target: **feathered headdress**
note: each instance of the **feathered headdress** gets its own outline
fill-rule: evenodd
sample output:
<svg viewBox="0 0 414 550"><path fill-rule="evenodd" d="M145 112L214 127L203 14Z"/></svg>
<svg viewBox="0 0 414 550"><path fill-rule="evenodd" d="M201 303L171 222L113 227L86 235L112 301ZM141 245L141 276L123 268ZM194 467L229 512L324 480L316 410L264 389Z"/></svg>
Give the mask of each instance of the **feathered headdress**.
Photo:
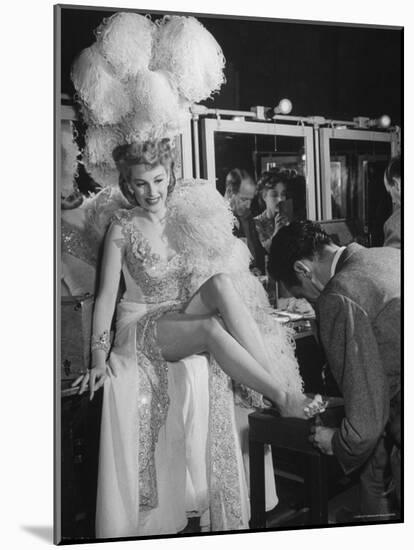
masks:
<svg viewBox="0 0 414 550"><path fill-rule="evenodd" d="M191 104L207 98L219 90L225 80L223 72L225 61L222 51L215 39L194 17L178 16L166 16L154 23L149 17L133 13L120 12L103 21L95 31L96 39L95 43L81 52L73 64L71 76L75 87L82 114L88 126L85 138L83 161L86 169L98 183L104 186L116 183L118 179L116 168L111 155L113 149L119 144L176 136L189 121Z"/></svg>

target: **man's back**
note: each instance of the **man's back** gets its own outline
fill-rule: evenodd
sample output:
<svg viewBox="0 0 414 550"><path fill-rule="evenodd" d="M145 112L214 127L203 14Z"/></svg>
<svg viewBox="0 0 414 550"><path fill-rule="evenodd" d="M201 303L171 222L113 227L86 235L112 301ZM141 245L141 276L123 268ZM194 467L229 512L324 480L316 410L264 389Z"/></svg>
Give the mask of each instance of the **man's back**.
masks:
<svg viewBox="0 0 414 550"><path fill-rule="evenodd" d="M372 451L381 435L389 418L390 399L399 393L400 387L401 355L400 310L400 253L397 249L385 248L368 249L352 243L344 251L339 259L335 275L327 284L318 301L318 308L321 339L333 374L343 394L346 405L346 414L339 433L333 439L334 451L345 471L351 471L362 464Z"/></svg>
<svg viewBox="0 0 414 550"><path fill-rule="evenodd" d="M321 318L321 332L327 323L332 323L331 317L333 304L337 302L339 296L348 303L353 303L367 319L370 324L377 343L379 355L382 361L386 374L389 379L391 396L400 388L401 350L401 302L400 275L401 259L399 250L392 248L374 248L368 249L356 244L350 244L340 256L335 275L326 286L321 296L318 304ZM329 344L334 347L335 342Z"/></svg>
<svg viewBox="0 0 414 550"><path fill-rule="evenodd" d="M337 292L346 296L354 301L367 312L370 318L374 319L389 302L395 299L400 299L400 270L401 258L399 250L392 248L365 248L354 243L346 248L339 259L335 275L325 287L324 294Z"/></svg>

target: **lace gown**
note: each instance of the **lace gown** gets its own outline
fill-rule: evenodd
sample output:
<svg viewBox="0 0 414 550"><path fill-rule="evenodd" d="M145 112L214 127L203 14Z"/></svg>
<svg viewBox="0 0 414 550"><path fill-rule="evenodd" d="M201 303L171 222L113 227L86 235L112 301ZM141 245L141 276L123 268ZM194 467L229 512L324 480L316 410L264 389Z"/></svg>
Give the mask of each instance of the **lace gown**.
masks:
<svg viewBox="0 0 414 550"><path fill-rule="evenodd" d="M217 193L192 182L191 186L182 185L181 190L176 190L169 202L167 228L170 242L177 254L165 261L152 251L148 242L133 222L133 212L121 209L114 220L122 227L123 269L126 291L117 309L117 321L115 341L108 360L118 376L110 376L105 380L100 443L96 527L96 536L100 538L155 535L179 532L186 526L188 515L201 515L201 525L214 531L247 529L249 517L248 489L242 451L247 441L247 408L236 419L235 394L238 402L250 407L261 404L260 396L239 386L235 393L233 384L212 357L194 356L178 363L168 363L163 359L157 344L156 321L167 312L184 309L202 282L217 272L238 270L236 286L262 326L268 349L278 364L276 369L282 385L300 391L301 383L291 345L282 329L260 305L265 294L257 280L251 281L246 252L225 255L231 266L223 265L220 240L214 238L209 223L220 233L224 233L221 243L226 243L230 232L231 249L238 246L231 233L231 215ZM199 222L205 218L202 209L206 192L209 198L210 221ZM201 199L196 216L191 202L194 198ZM274 506L276 499L274 485L268 496ZM206 231L204 236L199 233L201 224ZM268 457L269 472L271 477L272 468Z"/></svg>

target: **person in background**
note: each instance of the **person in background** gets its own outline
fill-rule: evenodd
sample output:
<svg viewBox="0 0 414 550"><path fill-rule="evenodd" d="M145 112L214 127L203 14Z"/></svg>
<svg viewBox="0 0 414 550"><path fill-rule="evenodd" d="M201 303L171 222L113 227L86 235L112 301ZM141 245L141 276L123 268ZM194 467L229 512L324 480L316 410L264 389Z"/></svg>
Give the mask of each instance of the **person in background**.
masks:
<svg viewBox="0 0 414 550"><path fill-rule="evenodd" d="M265 251L260 242L252 215L251 210L251 204L257 192L257 185L247 171L243 169L235 168L228 173L226 177L226 186L225 197L229 202L232 211L235 217L235 221L234 232L235 236L245 241L253 257L251 268L255 271L261 274L265 274Z"/></svg>
<svg viewBox="0 0 414 550"><path fill-rule="evenodd" d="M384 246L401 249L401 155L392 158L384 174L384 184L387 191L391 197L393 205L393 213L386 221L384 225Z"/></svg>
<svg viewBox="0 0 414 550"><path fill-rule="evenodd" d="M311 441L322 453L335 455L346 474L360 470L361 513L367 518L389 519L393 514L387 494L391 485L388 470L392 470L396 499L400 502L401 390L401 346L400 251L392 248L365 248L356 243L343 247L337 246L318 224L310 221L301 221L282 228L272 240L268 269L275 279L283 282L294 296L303 297L316 304L321 340L330 368L343 395L345 406L345 415L339 428L335 429L322 426L315 427Z"/></svg>
<svg viewBox="0 0 414 550"><path fill-rule="evenodd" d="M288 184L293 174L297 175L293 170L276 169L264 172L261 176L258 182L258 190L261 201L265 206L265 210L260 214L254 218L255 226L260 242L268 254L272 239L282 226L289 224L289 219L282 211L281 204L286 203L288 192Z"/></svg>
<svg viewBox="0 0 414 550"><path fill-rule="evenodd" d="M79 170L80 166L78 159L80 152L76 139L77 134L73 122L65 120L61 124L61 160L59 184L61 198L60 223L61 264L60 268L61 284L61 296L82 296L86 294L94 295L96 291L99 266L100 251L109 222L114 212L128 203L116 187L107 187L103 189L90 178L88 174L83 175Z"/></svg>
<svg viewBox="0 0 414 550"><path fill-rule="evenodd" d="M254 218L256 230L260 241L267 254L269 254L271 243L273 238L282 227L289 224L293 215L294 205L290 197L291 183L298 184L298 176L296 170L281 168L277 168L263 173L258 182L258 190L261 203L265 206L265 210L260 214ZM268 288L267 290L271 303L278 304L278 307L289 310L295 313L312 314L313 310L309 303L303 299L299 300L289 296L282 284L276 290L276 283L269 273L267 273L268 281Z"/></svg>
<svg viewBox="0 0 414 550"><path fill-rule="evenodd" d="M61 263L60 269L61 281L61 296L75 296L87 294L94 294L95 290L96 274L99 249L99 238L89 219L86 197L79 191L78 182L78 158L80 152L76 139L76 132L73 122L64 119L61 124L61 156L59 186L61 201L60 219Z"/></svg>

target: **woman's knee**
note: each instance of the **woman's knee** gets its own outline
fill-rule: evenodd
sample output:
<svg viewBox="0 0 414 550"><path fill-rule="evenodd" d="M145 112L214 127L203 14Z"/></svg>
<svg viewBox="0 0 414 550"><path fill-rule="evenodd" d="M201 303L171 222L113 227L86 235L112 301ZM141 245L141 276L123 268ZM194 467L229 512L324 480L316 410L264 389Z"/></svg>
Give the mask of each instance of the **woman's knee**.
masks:
<svg viewBox="0 0 414 550"><path fill-rule="evenodd" d="M203 286L204 294L213 299L217 296L223 296L233 288L232 278L226 273L217 273L210 278Z"/></svg>
<svg viewBox="0 0 414 550"><path fill-rule="evenodd" d="M213 348L218 336L225 328L224 323L221 318L215 315L212 315L203 320L203 329L205 344L209 352Z"/></svg>

